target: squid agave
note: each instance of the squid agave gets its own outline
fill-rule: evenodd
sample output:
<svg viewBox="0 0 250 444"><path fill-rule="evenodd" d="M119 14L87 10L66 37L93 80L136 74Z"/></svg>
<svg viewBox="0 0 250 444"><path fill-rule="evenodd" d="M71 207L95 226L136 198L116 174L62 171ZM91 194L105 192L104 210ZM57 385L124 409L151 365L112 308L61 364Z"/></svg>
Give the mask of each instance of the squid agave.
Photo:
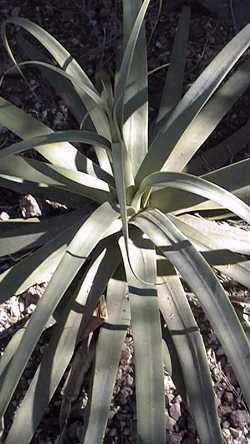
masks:
<svg viewBox="0 0 250 444"><path fill-rule="evenodd" d="M18 254L22 258L0 276L0 303L23 292L35 283L48 282L47 287L28 323L12 337L0 361L0 414L3 418L17 385L42 333L53 324L52 337L11 426L4 444L29 443L62 377L71 365L71 372L64 388L61 416L66 422L68 405L83 382L81 378L90 366L92 372L81 442L85 444L103 442L123 342L129 325L133 332L135 355L138 442L145 444L166 444L164 385L164 366L170 374L193 416L201 442L208 444L223 443L204 344L187 298L187 288L196 295L232 366L246 402L250 406L250 350L248 338L213 268L250 289L249 269L250 232L234 226L224 230L218 223L205 219L226 218L233 214L250 223L250 160L246 159L226 166L229 145L235 151L246 139L249 123L219 145L207 150L205 155L216 170L206 171L206 165L196 153L221 120L250 84L250 61L237 62L250 45L250 25L246 26L215 58L184 94L183 83L190 17L189 8L183 9L177 31L158 114L152 128L148 132L148 76L145 29L145 16L150 0L123 0L123 55L113 81L106 75L99 76L100 89L95 86L81 67L59 42L39 26L23 18L10 18L2 27L3 40L16 69L22 73L30 66L41 71L59 94L63 94L72 113L79 123L79 130L54 131L5 99L0 97L0 123L23 140L0 150L0 186L18 192L29 193L64 204L69 208L65 214L45 219L12 220L1 223L0 250L2 257ZM17 64L8 42L6 31L11 24L25 30L45 48L54 61L49 63L40 57L38 48L26 41L33 59ZM92 159L83 153L86 144L94 148ZM38 155L26 156L32 148Z"/></svg>

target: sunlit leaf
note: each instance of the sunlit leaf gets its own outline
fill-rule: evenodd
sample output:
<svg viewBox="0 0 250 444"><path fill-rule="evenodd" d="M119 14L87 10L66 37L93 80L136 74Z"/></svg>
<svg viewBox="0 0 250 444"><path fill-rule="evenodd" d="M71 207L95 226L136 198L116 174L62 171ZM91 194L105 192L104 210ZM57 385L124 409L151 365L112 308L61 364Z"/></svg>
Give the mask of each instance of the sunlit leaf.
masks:
<svg viewBox="0 0 250 444"><path fill-rule="evenodd" d="M160 318L156 287L151 284L147 285L137 279L131 271L131 267L127 260L125 243L122 237L119 242L123 257L128 284L131 313L131 321L134 339L135 353L136 383L137 430L140 438L143 443L148 444L155 442L165 444L166 440L165 433L164 403L163 386L163 372ZM129 246L131 253L131 264L135 274L141 277L143 281L156 282L156 261L155 252L151 244L140 236L135 236L133 242L131 240Z"/></svg>

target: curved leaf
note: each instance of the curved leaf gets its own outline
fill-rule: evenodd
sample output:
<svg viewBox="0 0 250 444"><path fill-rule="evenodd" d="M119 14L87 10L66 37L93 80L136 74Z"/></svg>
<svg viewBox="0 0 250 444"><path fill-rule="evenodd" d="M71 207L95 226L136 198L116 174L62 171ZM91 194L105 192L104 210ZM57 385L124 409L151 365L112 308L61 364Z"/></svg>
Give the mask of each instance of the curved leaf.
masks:
<svg viewBox="0 0 250 444"><path fill-rule="evenodd" d="M117 75L117 80L115 93L116 101L116 105L115 107L117 115L117 121L120 129L122 132L124 121L124 114L125 96L126 98L125 92L127 89L130 71L134 60L136 47L139 37L142 39L143 31L141 31L143 28L144 19L150 0L144 0L135 21L129 37L127 43L119 71ZM143 44L141 40L139 40L139 44ZM143 79L144 84L146 79ZM142 102L145 103L145 98ZM145 121L144 125L148 123Z"/></svg>
<svg viewBox="0 0 250 444"><path fill-rule="evenodd" d="M42 417L44 411L52 397L72 357L79 338L79 330L83 323L83 317L86 326L91 315L86 317L85 308L88 298L92 299L92 305L96 305L99 297L104 290L108 280L112 274L114 268L116 268L120 255L119 248L110 248L110 251L105 250L92 262L84 277L81 278L75 291L70 297L71 301L68 301L64 311L54 332L50 343L44 354L41 362L31 383L23 401L15 416L14 421L6 439L6 444L15 443L17 438L21 440L23 444L29 443ZM83 307L83 311L75 311L74 307L75 301ZM25 416L25 427L22 426Z"/></svg>
<svg viewBox="0 0 250 444"><path fill-rule="evenodd" d="M148 150L148 81L147 70L147 53L145 29L144 23L142 24L133 54L133 58L127 80L127 86L124 101L124 106L133 104L133 108L130 112L123 127L123 137L131 160L133 177L135 176ZM140 10L142 4L142 0L123 0L123 34L125 51L137 16ZM124 113L127 114L127 109Z"/></svg>
<svg viewBox="0 0 250 444"><path fill-rule="evenodd" d="M200 439L202 443L223 443L223 439L220 428L212 382L205 349L203 341L197 324L195 320L179 278L177 276L167 277L161 278L158 288L159 305L173 340L180 361L187 394L188 405L193 415Z"/></svg>
<svg viewBox="0 0 250 444"><path fill-rule="evenodd" d="M94 201L101 202L109 200L116 195L114 189L101 179L92 175L49 164L47 163L18 156L13 156L10 160L7 158L2 160L0 166L0 172L2 177L7 176L12 180L16 181L27 182L36 186L39 188L48 187L52 190L56 197L56 189L64 189L70 193L84 196Z"/></svg>
<svg viewBox="0 0 250 444"><path fill-rule="evenodd" d="M5 412L7 407L24 369L49 318L54 311L68 287L92 250L105 235L105 231L103 227L111 225L118 217L118 213L112 209L109 204L104 204L93 212L89 218L83 223L68 246L42 298L40 299L36 309L29 323L29 326L24 335L17 351L8 370L6 381L0 391L0 418Z"/></svg>
<svg viewBox="0 0 250 444"><path fill-rule="evenodd" d="M19 137L25 140L32 138L32 137L46 135L53 133L53 130L24 111L14 105L10 102L0 97L0 124L7 128ZM86 159L78 150L67 142L48 146L37 147L36 150L45 157L48 161L60 166L76 170L78 170L78 165L85 165Z"/></svg>
<svg viewBox="0 0 250 444"><path fill-rule="evenodd" d="M221 206L211 201L204 202L204 197L179 190L170 190L166 189L164 190L159 190L152 193L150 197L150 206L159 208L162 212L172 212L181 213L189 211L200 211L221 208ZM250 159L246 159L203 175L201 178L213 183L230 191L245 202L250 204L249 170L250 166Z"/></svg>
<svg viewBox="0 0 250 444"><path fill-rule="evenodd" d="M206 262L198 251L197 252L190 242L175 226L166 215L157 210L147 210L135 218L133 223L139 224L140 229L144 231L161 250L163 255L167 257L178 270L191 289L197 296L207 316L231 363L244 395L246 402L250 407L250 395L249 391L250 377L249 366L250 368L250 346L247 338L227 297L222 287Z"/></svg>
<svg viewBox="0 0 250 444"><path fill-rule="evenodd" d="M226 249L238 253L246 255L250 255L250 233L249 231L236 226L232 226L226 223L218 223L213 221L209 221L201 217L190 215L185 215L176 217L169 215L170 220L189 238L190 237L207 246L212 249Z"/></svg>
<svg viewBox="0 0 250 444"><path fill-rule="evenodd" d="M0 187L9 189L19 194L24 192L24 194L29 193L43 198L44 200L49 199L52 201L61 203L69 208L82 208L86 206L89 202L89 200L83 197L83 195L73 193L67 190L65 186L62 185L58 188L39 183L25 181L19 177L7 176L3 174L0 174Z"/></svg>
<svg viewBox="0 0 250 444"><path fill-rule="evenodd" d="M205 174L216 169L222 168L225 165L231 164L232 159L234 159L238 153L243 152L246 145L250 139L250 119L242 126L231 135L222 141L218 144L209 148L204 152L200 153L196 156L192 158L187 167L187 171L191 174L200 175Z"/></svg>
<svg viewBox="0 0 250 444"><path fill-rule="evenodd" d="M84 219L82 215L79 222L76 222L69 227L63 230L43 246L39 248L34 252L27 255L15 265L0 274L0 303L2 303L14 295L22 293L34 284L48 281L56 269L66 250L68 243L71 242L74 236Z"/></svg>
<svg viewBox="0 0 250 444"><path fill-rule="evenodd" d="M166 163L165 169L171 171L182 171L198 150L214 130L222 119L230 110L234 104L248 88L250 84L250 60L246 60L230 77L215 93L206 105L189 125L184 133L173 149ZM220 153L217 151L216 156L220 157Z"/></svg>
<svg viewBox="0 0 250 444"><path fill-rule="evenodd" d="M108 320L101 325L96 347L96 353L93 378L93 385L91 390L90 405L88 411L87 422L81 442L85 444L92 443L102 443L108 419L113 391L121 353L122 345L126 335L127 329L130 323L130 314L129 305L127 297L127 284L123 281L119 281L115 277L109 281L107 289L107 302ZM95 426L98 422L98 427Z"/></svg>
<svg viewBox="0 0 250 444"><path fill-rule="evenodd" d="M161 328L156 287L151 285L147 285L142 281L156 282L156 261L155 252L150 243L141 237L133 235L133 242L130 241L129 246L131 253L131 262L133 273L130 265L127 260L125 242L123 238L118 241L121 248L129 289L129 298L131 313L131 321L134 338L135 352L136 384L137 428L139 440L145 444L151 444L154 442L165 444L166 438L164 411L164 395ZM141 276L143 281L136 280L135 275Z"/></svg>
<svg viewBox="0 0 250 444"><path fill-rule="evenodd" d="M246 221L250 222L250 207L231 193L216 185L201 178L184 173L161 172L157 173L154 173L147 177L143 180L137 193L132 203L136 208L141 197L145 191L154 187L167 187L179 189L203 196L204 197L212 200L236 214Z"/></svg>
<svg viewBox="0 0 250 444"><path fill-rule="evenodd" d="M6 34L6 28L8 24L12 24L20 26L33 36L37 40L38 40L41 44L53 57L61 68L78 83L83 88L87 88L95 94L97 94L97 91L89 78L81 67L65 48L52 36L46 31L36 24L26 19L19 17L7 19L2 25L1 33L4 44L15 66L18 66L9 45ZM100 108L96 108L92 110L91 115L95 127L100 130L105 137L109 138L110 132L106 116ZM84 99L84 104L89 111L89 104L87 95ZM77 94L81 96L77 87L75 89Z"/></svg>
<svg viewBox="0 0 250 444"><path fill-rule="evenodd" d="M250 241L248 232L234 227L229 227L223 229L224 223L222 226L212 222L186 215L181 217L175 218L169 217L182 232L186 236L190 239L199 250L201 250L203 255L209 263L222 273L230 277L244 286L250 289L250 281L249 268L250 261L248 257L243 255L250 255Z"/></svg>
<svg viewBox="0 0 250 444"><path fill-rule="evenodd" d="M136 183L140 183L143 178L154 171L170 169L170 165L168 159L177 143L190 124L206 104L216 90L250 44L250 25L248 25L230 41L215 58L202 73L187 92L177 106L169 118L167 118L166 126L161 129L151 145L150 149L139 170L136 179Z"/></svg>
<svg viewBox="0 0 250 444"><path fill-rule="evenodd" d="M48 63L40 61L26 61L18 64L19 67L24 67L28 66L35 67L42 67L48 69L48 70L56 73L66 79L69 80L77 87L78 93L83 102L87 94L88 97L88 105L90 109L89 113L98 106L98 110L104 108L104 105L102 100L98 93L92 88L87 85L87 84L80 82L74 77L62 69Z"/></svg>
<svg viewBox="0 0 250 444"><path fill-rule="evenodd" d="M31 149L41 146L49 144L64 142L80 142L91 145L95 145L97 144L107 150L110 150L111 146L109 141L103 137L91 131L75 130L67 130L63 131L59 131L46 134L39 135L27 140L13 144L5 148L2 148L0 152L0 158L3 158L15 154L23 153ZM82 158L85 159L85 162L93 163L92 161L81 153Z"/></svg>
<svg viewBox="0 0 250 444"><path fill-rule="evenodd" d="M175 108L182 96L183 90L184 74L186 62L186 54L190 22L190 8L184 6L180 17L170 58L169 66L161 99L159 110L156 121L158 128L161 124L161 121L166 119L170 112Z"/></svg>
<svg viewBox="0 0 250 444"><path fill-rule="evenodd" d="M55 235L74 223L84 214L86 214L87 209L86 207L84 213L82 210L69 212L60 216L56 216L40 220L42 221L23 223L25 222L16 222L15 220L6 222L0 222L1 235L0 238L0 257L3 256L13 254L25 248L32 248L44 245L47 242L55 237Z"/></svg>

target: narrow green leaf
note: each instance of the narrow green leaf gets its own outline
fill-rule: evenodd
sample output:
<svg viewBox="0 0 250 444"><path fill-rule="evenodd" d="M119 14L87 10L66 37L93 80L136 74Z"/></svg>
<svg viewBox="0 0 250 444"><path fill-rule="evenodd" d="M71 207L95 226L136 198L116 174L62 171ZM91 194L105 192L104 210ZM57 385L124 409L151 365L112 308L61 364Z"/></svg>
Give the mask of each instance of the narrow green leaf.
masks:
<svg viewBox="0 0 250 444"><path fill-rule="evenodd" d="M124 140L131 159L133 178L135 176L148 150L148 96L147 53L145 29L145 25L142 24L136 45L134 51L133 58L127 80L127 87L124 100L124 108L129 101L133 106L129 114L125 111L126 116L126 121L123 128L123 132ZM142 4L142 0L123 0L123 29L124 45L125 51L137 16L140 10Z"/></svg>
<svg viewBox="0 0 250 444"><path fill-rule="evenodd" d="M70 193L84 196L94 201L101 202L108 201L116 195L114 189L101 179L92 175L49 164L44 162L27 158L23 158L19 156L13 156L10 160L7 158L2 160L0 166L0 173L2 177L7 176L11 179L32 184L39 188L44 187L49 187L56 196L56 190L64 189Z"/></svg>
<svg viewBox="0 0 250 444"><path fill-rule="evenodd" d="M250 232L237 226L232 226L226 223L218 223L213 221L209 221L201 217L190 215L186 215L175 217L169 215L170 218L186 236L198 241L198 242L208 246L210 248L225 249L238 253L246 255L250 255Z"/></svg>
<svg viewBox="0 0 250 444"><path fill-rule="evenodd" d="M186 236L191 240L195 247L199 249L210 265L213 265L219 271L244 286L250 289L250 285L249 266L250 262L248 257L243 255L250 255L250 242L249 233L245 230L233 227L227 227L223 229L224 224L219 226L216 222L212 222L186 215L181 217L175 218L169 217L182 232Z"/></svg>
<svg viewBox="0 0 250 444"><path fill-rule="evenodd" d="M15 59L8 43L6 32L6 28L8 24L13 24L21 27L29 33L42 44L46 50L50 53L60 66L64 68L70 74L78 79L79 83L83 83L85 84L94 91L94 87L90 80L80 66L70 54L55 38L42 28L36 24L27 19L19 17L15 17L7 20L2 24L1 33L2 38L10 57L14 63L16 63Z"/></svg>
<svg viewBox="0 0 250 444"><path fill-rule="evenodd" d="M26 61L18 64L19 67L42 67L56 73L66 79L69 80L77 87L78 93L84 103L85 97L88 96L88 103L90 108L90 112L98 106L100 109L104 107L103 101L97 92L93 88L88 86L86 83L80 82L73 76L62 69L48 63L40 61ZM12 68L16 70L16 67Z"/></svg>
<svg viewBox="0 0 250 444"><path fill-rule="evenodd" d="M137 209L141 197L145 191L154 187L167 187L179 189L203 196L204 197L212 200L236 214L243 219L250 222L250 207L233 194L222 188L204 179L184 173L160 172L158 173L154 173L147 177L143 180L137 193L132 203Z"/></svg>
<svg viewBox="0 0 250 444"><path fill-rule="evenodd" d="M161 327L156 287L149 284L147 285L142 281L156 282L156 259L155 252L151 244L140 236L133 235L133 243L131 240L129 246L131 253L131 266L128 264L124 238L121 238L119 242L121 248L129 289L129 299L131 311L131 321L134 338L135 350L136 386L137 414L137 428L139 441L145 444L151 444L154 442L165 444L166 438L164 411L164 394L163 377L162 344ZM135 275L142 277L143 281L136 280Z"/></svg>
<svg viewBox="0 0 250 444"><path fill-rule="evenodd" d="M78 87L78 92L81 98L84 102L88 102L89 111L89 115L95 114L100 114L100 112L104 112L104 105L101 98L94 92L90 88L81 86L82 87ZM43 68L49 70L49 72L55 73L59 76L66 80L72 80L73 83L75 83L73 78L62 70L52 65L43 62L33 61L23 62L17 66L33 66L33 65L37 68ZM94 148L101 168L109 174L112 174L112 169L110 163L110 157L104 148L101 146L96 145ZM102 117L98 116L97 119L96 127L99 132L104 134L109 137L109 131L105 130L105 126L107 127L108 123L105 121L100 124L99 119L103 120L103 116L106 119L105 113ZM88 97L86 101L86 92L89 97Z"/></svg>
<svg viewBox="0 0 250 444"><path fill-rule="evenodd" d="M55 235L74 223L76 223L81 216L86 213L87 207L84 212L82 210L69 212L60 216L56 216L40 220L42 221L24 223L13 220L12 222L0 222L1 235L0 240L0 256L3 256L13 254L25 248L32 248L44 245L44 244L55 237Z"/></svg>
<svg viewBox="0 0 250 444"><path fill-rule="evenodd" d="M2 174L0 174L0 187L9 189L18 193L22 193L26 194L29 193L41 197L45 200L48 199L52 201L61 203L69 208L82 208L89 204L89 200L79 194L74 194L70 191L67 190L65 186L56 187L45 185L45 184L26 181L19 177L15 177Z"/></svg>
<svg viewBox="0 0 250 444"><path fill-rule="evenodd" d="M180 213L189 211L199 211L201 210L221 208L221 205L211 201L204 202L204 197L179 190L166 189L164 190L159 190L152 193L150 197L150 206L159 208L162 212L173 212ZM250 160L246 159L203 175L201 178L206 180L226 189L234 194L246 203L250 204L249 191L249 174Z"/></svg>
<svg viewBox="0 0 250 444"><path fill-rule="evenodd" d="M122 133L124 121L124 108L125 104L126 92L128 86L128 81L135 55L136 47L137 43L139 38L143 39L143 28L144 19L150 0L144 0L141 7L136 19L134 22L133 28L131 29L131 22L129 27L127 26L127 31L131 30L130 37L128 38L126 47L121 64L120 70L117 74L117 78L115 94L116 100L117 120L119 127ZM142 45L143 40L140 40L139 41L140 45ZM145 58L143 64L144 67L143 72L145 69ZM143 99L142 103L139 104L145 104L145 99ZM143 79L144 85L147 79ZM138 4L136 4L138 9ZM144 126L146 123L144 121ZM141 88L138 90L141 91ZM133 16L135 15L133 12ZM140 93L140 95L144 95Z"/></svg>
<svg viewBox="0 0 250 444"><path fill-rule="evenodd" d="M73 84L69 80L65 79L58 75L40 67L39 69L41 73L44 80L50 84L53 89L62 99L66 104L70 111L77 121L80 124L86 112L86 109L77 93L77 92ZM27 59L31 60L44 61L48 63L51 62L50 56L45 54L38 45L33 44L28 40L26 36L19 33L17 41L17 52L23 56Z"/></svg>
<svg viewBox="0 0 250 444"><path fill-rule="evenodd" d="M187 92L177 106L169 118L167 118L166 126L161 129L151 145L148 153L141 166L136 178L136 182L140 183L143 178L154 171L169 169L170 165L167 161L177 143L190 124L206 104L244 52L249 47L250 41L250 25L247 25L244 29L233 38L215 58L202 73Z"/></svg>
<svg viewBox="0 0 250 444"><path fill-rule="evenodd" d="M92 250L105 235L104 227L111 225L118 218L118 213L112 209L108 203L96 209L81 226L68 246L43 296L40 300L34 313L33 314L29 323L29 327L26 331L17 352L13 358L12 363L8 371L8 378L6 378L6 382L0 390L0 418L5 412L7 407L24 369L26 364L29 359L42 332L45 325L72 281Z"/></svg>
<svg viewBox="0 0 250 444"><path fill-rule="evenodd" d="M110 150L110 144L108 140L101 136L95 133L90 131L76 130L67 130L63 131L58 131L54 133L39 135L25 141L17 143L1 149L0 154L0 159L10 155L22 153L34 148L44 145L62 142L81 142L86 144L93 145L97 144L107 150ZM82 158L86 161L94 163L88 158L81 153Z"/></svg>
<svg viewBox="0 0 250 444"><path fill-rule="evenodd" d="M96 352L94 368L93 385L91 391L90 403L85 431L81 441L85 444L92 443L102 443L104 436L109 414L112 396L121 353L122 345L126 335L127 329L130 323L130 314L129 305L127 297L127 286L125 282L117 280L115 276L109 283L107 289L107 303L108 319L101 327L96 347ZM98 422L98 427L95 426Z"/></svg>
<svg viewBox="0 0 250 444"><path fill-rule="evenodd" d="M200 439L202 443L224 443L223 438L221 433L210 372L204 344L198 327L191 310L179 278L176 276L169 277L161 278L161 282L158 286L159 307L167 324L179 357L184 378L187 393L188 405L193 415Z"/></svg>
<svg viewBox="0 0 250 444"><path fill-rule="evenodd" d="M189 125L180 139L175 146L167 160L165 167L166 170L171 171L182 171L198 150L214 130L222 119L230 110L234 104L248 88L250 84L250 60L246 60L230 77L215 93L206 105ZM216 156L221 157L218 152Z"/></svg>
<svg viewBox="0 0 250 444"><path fill-rule="evenodd" d="M0 124L8 129L24 140L28 140L37 136L46 136L53 133L53 130L27 113L14 105L10 102L0 97ZM73 146L67 142L62 143L56 143L52 145L36 147L36 150L45 157L48 161L56 164L56 165L76 170L78 170L78 165L82 165L84 167L89 160L83 155Z"/></svg>
<svg viewBox="0 0 250 444"><path fill-rule="evenodd" d="M81 67L71 55L53 36L36 24L26 19L19 17L7 19L2 25L1 33L4 44L10 57L15 65L18 66L9 45L6 33L6 28L8 24L13 24L17 26L20 26L33 36L37 40L41 43L41 44L51 55L58 64L64 71L67 74L73 78L83 88L87 88L97 95L97 91L89 78ZM100 130L102 135L109 138L110 132L108 122L104 112L99 108L94 108L91 112L91 117L96 128ZM88 97L84 96L84 104L89 112L92 104L88 102ZM76 86L75 91L81 98L81 93Z"/></svg>
<svg viewBox="0 0 250 444"><path fill-rule="evenodd" d="M187 403L186 396L186 391L184 379L182 370L176 349L173 342L172 337L166 324L166 322L162 327L162 335L163 339L162 346L163 360L164 366L167 372L172 379L175 385L178 392L182 398L183 402Z"/></svg>
<svg viewBox="0 0 250 444"><path fill-rule="evenodd" d="M127 176L125 172L126 167L125 166L126 149L123 143L113 143L112 146L113 165L114 169L114 175L116 186L117 196L120 207L120 211L122 223L122 228L128 259L130 263L129 246L129 235L128 226L127 203L127 195L126 191L127 189L125 181Z"/></svg>
<svg viewBox="0 0 250 444"><path fill-rule="evenodd" d="M109 133L109 129L107 120L106 115L104 112L105 107L102 99L99 95L94 92L87 86L83 86L76 82L74 78L61 69L49 64L43 62L33 61L29 61L20 63L19 66L40 68L41 67L45 69L49 70L49 72L55 73L63 78L71 81L77 87L79 95L88 110L89 116L93 116L94 115L93 122L98 132L110 138ZM108 173L112 175L112 170L108 153L103 147L97 145L95 148L96 154L100 164L101 168Z"/></svg>
<svg viewBox="0 0 250 444"><path fill-rule="evenodd" d="M184 74L186 62L186 55L190 23L190 8L184 6L180 17L178 27L176 33L172 51L171 53L170 62L162 95L158 115L156 120L157 128L163 119L165 121L170 112L173 110L180 100L182 96L183 90Z"/></svg>
<svg viewBox="0 0 250 444"><path fill-rule="evenodd" d="M79 338L79 333L80 325L82 331L83 317L85 326L91 315L86 316L85 306L89 297L94 307L105 288L108 280L117 266L120 256L119 248L112 248L114 243L108 251L104 249L95 260L93 260L84 276L80 281L75 291L71 296L63 313L55 330L51 341L45 353L15 418L6 440L6 444L15 443L17 438L24 444L29 443L42 417L44 411L52 397L72 357ZM75 301L83 307L83 311L75 311L74 307ZM25 417L25 427L23 427L24 415Z"/></svg>
<svg viewBox="0 0 250 444"><path fill-rule="evenodd" d="M16 264L4 272L0 274L0 303L2 303L14 295L22 293L34 284L48 281L56 269L66 250L68 244L73 238L83 220L83 215L79 221L68 228L63 230L43 246L39 248L34 252L29 254Z"/></svg>
<svg viewBox="0 0 250 444"><path fill-rule="evenodd" d="M92 175L60 167L56 165L51 165L47 163L18 156L13 156L10 163L8 158L1 160L0 173L9 177L14 176L13 179L16 178L24 182L31 182L39 187L49 187L54 190L55 195L56 193L56 189L65 189L71 193L84 196L94 201L101 202L108 201L116 195L114 189L101 179Z"/></svg>
<svg viewBox="0 0 250 444"><path fill-rule="evenodd" d="M192 158L187 167L187 171L191 174L200 175L205 174L223 167L225 165L231 164L232 159L234 159L238 153L242 152L250 139L250 118L246 124L241 127L237 130L230 136L218 144L212 147Z"/></svg>
<svg viewBox="0 0 250 444"><path fill-rule="evenodd" d="M222 287L209 266L198 251L197 252L190 242L176 227L167 216L156 210L148 210L136 217L133 223L139 224L140 229L144 231L161 250L163 255L167 257L178 270L191 289L197 296L207 316L231 363L244 395L246 402L250 407L250 395L249 391L250 377L249 367L250 365L250 347L248 340L228 299Z"/></svg>

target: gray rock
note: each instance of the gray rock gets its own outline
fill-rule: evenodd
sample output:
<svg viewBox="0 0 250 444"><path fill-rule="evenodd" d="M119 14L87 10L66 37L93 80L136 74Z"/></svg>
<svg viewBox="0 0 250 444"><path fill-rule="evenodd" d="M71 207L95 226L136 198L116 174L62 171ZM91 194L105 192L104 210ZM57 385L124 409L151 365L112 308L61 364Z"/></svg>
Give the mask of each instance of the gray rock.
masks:
<svg viewBox="0 0 250 444"><path fill-rule="evenodd" d="M228 405L221 405L220 408L220 413L222 417L226 416L230 414L231 414L232 410L232 407Z"/></svg>
<svg viewBox="0 0 250 444"><path fill-rule="evenodd" d="M241 427L242 427L247 424L250 424L250 415L247 411L241 410L236 410L231 413L230 418L232 426L236 428Z"/></svg>
<svg viewBox="0 0 250 444"><path fill-rule="evenodd" d="M241 438L239 437L243 434L242 433L240 430L232 428L231 426L229 429L231 434L234 439L236 439Z"/></svg>
<svg viewBox="0 0 250 444"><path fill-rule="evenodd" d="M230 404L233 402L234 398L234 397L233 393L229 391L225 391L223 395L223 401L224 401Z"/></svg>
<svg viewBox="0 0 250 444"><path fill-rule="evenodd" d="M4 211L0 213L0 221L6 221L10 219L10 218L9 214Z"/></svg>
<svg viewBox="0 0 250 444"><path fill-rule="evenodd" d="M134 383L134 378L129 374L128 373L126 377L126 381L128 385L128 386L132 386Z"/></svg>
<svg viewBox="0 0 250 444"><path fill-rule="evenodd" d="M167 431L171 432L173 431L176 424L176 421L172 418L169 416L169 414L167 410L165 410L165 414L166 428Z"/></svg>
<svg viewBox="0 0 250 444"><path fill-rule="evenodd" d="M182 442L182 434L178 433L178 434L176 433L174 433L170 435L170 440L171 444L181 444Z"/></svg>
<svg viewBox="0 0 250 444"><path fill-rule="evenodd" d="M43 214L42 213L37 201L36 200L31 194L26 194L20 198L19 203L22 215L24 218L39 217Z"/></svg>
<svg viewBox="0 0 250 444"><path fill-rule="evenodd" d="M175 403L171 405L169 410L170 414L171 417L176 420L176 422L178 421L181 416L181 410L180 403Z"/></svg>

